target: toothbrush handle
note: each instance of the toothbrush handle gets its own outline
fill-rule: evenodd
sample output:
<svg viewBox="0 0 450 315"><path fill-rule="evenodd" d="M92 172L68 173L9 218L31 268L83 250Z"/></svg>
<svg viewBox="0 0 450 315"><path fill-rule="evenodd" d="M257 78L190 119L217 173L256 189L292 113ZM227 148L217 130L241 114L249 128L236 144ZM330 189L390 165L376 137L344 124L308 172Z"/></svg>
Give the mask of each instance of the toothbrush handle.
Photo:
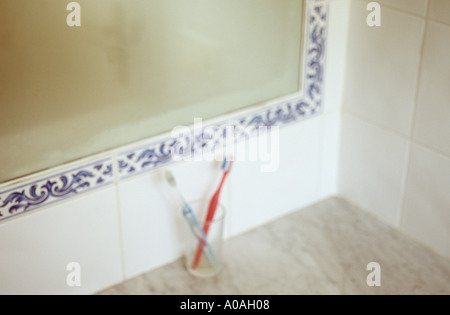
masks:
<svg viewBox="0 0 450 315"><path fill-rule="evenodd" d="M220 195L221 190L227 176L228 172L225 172L223 176L220 184L218 188L212 198L210 202L206 218L204 223L203 230L205 234L205 240L208 233L210 227L210 223L213 219L216 211ZM191 266L192 269L196 269L200 261L202 250L201 246L200 245L197 249L194 260Z"/></svg>
<svg viewBox="0 0 450 315"><path fill-rule="evenodd" d="M190 207L186 204L183 209L183 214L199 244L198 248L200 248L200 250L205 256L208 261L211 265L215 260L215 256L213 251L206 237L205 233L202 228L195 215L192 211Z"/></svg>

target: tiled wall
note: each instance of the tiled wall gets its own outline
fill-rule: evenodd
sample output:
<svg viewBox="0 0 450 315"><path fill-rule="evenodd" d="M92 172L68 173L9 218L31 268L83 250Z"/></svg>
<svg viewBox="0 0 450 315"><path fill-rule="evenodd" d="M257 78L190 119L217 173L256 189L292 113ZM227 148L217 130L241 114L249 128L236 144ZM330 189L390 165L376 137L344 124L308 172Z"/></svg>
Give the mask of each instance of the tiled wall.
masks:
<svg viewBox="0 0 450 315"><path fill-rule="evenodd" d="M86 294L93 293L124 280L168 263L179 258L182 252L179 230L181 216L169 194L163 178L164 168L149 171L143 164L155 165L164 162L166 150L163 146L148 150L149 143L145 142L109 152L12 182L0 186L0 250L2 265L0 273L0 294L30 293L49 294ZM280 128L279 169L272 173L261 173L261 163L242 160L241 154L247 154L247 150L237 150L233 170L222 194L222 202L227 209L226 237L231 237L336 193L341 113L340 109L345 65L346 20L348 13L348 1L338 0L330 3L326 64L330 65L323 79L325 91L322 95L323 109L321 114ZM166 165L172 170L183 193L191 200L210 197L220 174L219 162L193 161ZM70 262L78 262L81 268L81 286L67 286L66 279L71 273L66 268ZM240 142L241 149L258 138L253 138L248 142Z"/></svg>
<svg viewBox="0 0 450 315"><path fill-rule="evenodd" d="M380 0L382 7L382 27L367 27L366 0L335 0L330 3L327 42L327 54L322 114L301 122L288 125L280 130L280 167L276 173L260 173L261 163L237 161L222 195L222 201L228 210L225 236L232 237L306 205L339 193L388 222L401 228L443 254L450 255L450 198L448 192L450 185L450 62L448 56L450 49L450 0ZM48 293L79 294L92 293L131 277L178 259L182 253L179 231L180 217L164 185L162 170L148 171L136 169L135 157L125 150L121 152L110 152L68 165L70 178L52 170L13 183L17 193L7 206L19 206L11 212L0 212L0 248L2 267L0 274L0 294L23 293ZM211 194L220 172L218 162L182 162L168 166L174 173L184 194L191 199L205 198ZM66 284L68 262L78 262L81 267L81 287L71 287ZM49 190L49 194L42 196L21 184L23 180ZM0 190L0 207L12 193L3 185ZM153 155L143 149L140 154L151 162ZM71 192L74 188L79 195L58 202ZM28 206L36 210L18 216ZM341 114L341 102L345 108ZM128 176L129 172L140 174Z"/></svg>
<svg viewBox="0 0 450 315"><path fill-rule="evenodd" d="M450 256L450 130L450 0L388 0L378 1L381 5L381 26L368 27L366 23L366 4L370 1L352 0L350 14L347 53L347 71L343 105L344 109L339 174L339 190L341 194L391 224L399 227L444 255Z"/></svg>

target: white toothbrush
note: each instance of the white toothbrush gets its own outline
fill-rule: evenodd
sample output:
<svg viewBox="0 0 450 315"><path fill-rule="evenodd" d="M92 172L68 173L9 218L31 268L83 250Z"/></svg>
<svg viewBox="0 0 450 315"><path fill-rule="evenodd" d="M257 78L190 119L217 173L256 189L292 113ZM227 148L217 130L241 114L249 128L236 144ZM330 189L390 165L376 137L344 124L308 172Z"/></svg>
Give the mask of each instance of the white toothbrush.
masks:
<svg viewBox="0 0 450 315"><path fill-rule="evenodd" d="M177 196L178 202L180 203L183 213L183 215L189 225L192 232L196 238L209 264L212 264L215 260L215 256L209 243L203 230L194 213L188 203L186 202L178 188L174 176L170 171L166 171L165 176L167 181Z"/></svg>

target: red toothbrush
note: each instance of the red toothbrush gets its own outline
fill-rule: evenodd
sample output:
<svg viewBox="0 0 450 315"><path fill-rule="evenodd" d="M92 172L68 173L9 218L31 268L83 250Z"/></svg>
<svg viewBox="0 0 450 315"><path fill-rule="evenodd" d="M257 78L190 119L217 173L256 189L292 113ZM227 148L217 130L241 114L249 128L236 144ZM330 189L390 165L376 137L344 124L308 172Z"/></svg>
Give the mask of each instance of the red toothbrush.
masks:
<svg viewBox="0 0 450 315"><path fill-rule="evenodd" d="M223 175L220 183L210 202L207 213L203 228L204 234L207 236L209 230L210 224L214 217L218 204L220 198L220 194L224 183L227 176L231 170L233 162L232 160L225 159L222 165ZM191 266L192 269L196 269L200 261L202 253L202 249L200 245L199 245L196 252L195 257Z"/></svg>

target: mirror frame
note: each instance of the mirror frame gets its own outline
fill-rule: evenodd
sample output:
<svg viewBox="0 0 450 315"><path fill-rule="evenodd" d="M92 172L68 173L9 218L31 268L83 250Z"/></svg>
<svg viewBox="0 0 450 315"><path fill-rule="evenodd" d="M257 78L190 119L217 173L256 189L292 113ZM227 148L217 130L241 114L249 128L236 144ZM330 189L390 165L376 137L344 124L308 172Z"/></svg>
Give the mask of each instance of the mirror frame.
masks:
<svg viewBox="0 0 450 315"><path fill-rule="evenodd" d="M120 184L125 179L161 168L176 162L173 157L174 150L193 153L206 147L214 147L225 144L227 129L231 126L240 136L237 141L256 135L261 127L280 127L299 122L320 114L322 109L325 61L325 50L327 34L328 3L318 0L307 0L304 12L306 26L304 32L305 36L304 47L302 91L279 99L209 120L200 128L189 126L190 133L187 137L190 141L180 141L167 134L151 138L73 162L4 183L0 184L0 223L33 211L95 190Z"/></svg>

